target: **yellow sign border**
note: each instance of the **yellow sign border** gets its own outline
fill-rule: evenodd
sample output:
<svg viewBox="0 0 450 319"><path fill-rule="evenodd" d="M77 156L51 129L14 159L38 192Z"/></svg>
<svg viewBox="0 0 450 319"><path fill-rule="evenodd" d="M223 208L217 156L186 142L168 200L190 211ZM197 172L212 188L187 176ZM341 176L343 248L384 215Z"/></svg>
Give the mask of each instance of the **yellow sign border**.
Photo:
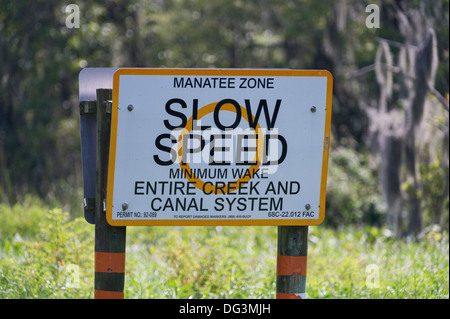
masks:
<svg viewBox="0 0 450 319"><path fill-rule="evenodd" d="M136 68L121 68L114 73L113 82L113 96L112 105L110 146L106 206L106 216L108 223L112 226L220 226L257 226L318 225L322 223L325 217L326 195L329 150L330 146L331 132L332 96L333 88L333 78L330 72L325 70L299 70L277 69L200 69ZM204 219L192 220L159 220L147 219L143 220L125 219L116 220L112 219L113 194L117 136L119 88L121 75L166 75L189 76L278 76L327 77L327 87L324 142L323 143L323 151L321 181L320 191L319 214L319 219L278 219L274 218L262 219L238 219L232 220L222 219L208 220Z"/></svg>

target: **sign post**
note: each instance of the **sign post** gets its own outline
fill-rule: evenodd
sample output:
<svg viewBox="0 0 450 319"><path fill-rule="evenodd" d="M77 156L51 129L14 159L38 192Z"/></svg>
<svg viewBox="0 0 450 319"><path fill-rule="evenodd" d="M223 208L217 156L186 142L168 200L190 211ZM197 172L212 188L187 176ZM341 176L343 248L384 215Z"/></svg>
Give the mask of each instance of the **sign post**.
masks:
<svg viewBox="0 0 450 319"><path fill-rule="evenodd" d="M106 213L104 208L106 195L109 147L111 120L111 108L112 90L108 89L97 89L97 163L95 208L95 299L124 299L125 261L126 235L126 227L114 227L108 224L106 220Z"/></svg>
<svg viewBox="0 0 450 319"><path fill-rule="evenodd" d="M277 265L276 294L276 299L306 299L306 284L307 262L308 230L308 226L278 226L278 242Z"/></svg>

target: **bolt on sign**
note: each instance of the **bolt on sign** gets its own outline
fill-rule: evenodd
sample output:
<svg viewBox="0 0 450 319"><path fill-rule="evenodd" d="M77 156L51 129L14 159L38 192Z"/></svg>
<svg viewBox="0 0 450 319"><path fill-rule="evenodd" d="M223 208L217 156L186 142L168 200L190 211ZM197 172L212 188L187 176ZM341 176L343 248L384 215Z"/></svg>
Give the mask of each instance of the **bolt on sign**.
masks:
<svg viewBox="0 0 450 319"><path fill-rule="evenodd" d="M113 101L107 197L107 220L113 226L150 225L318 225L324 220L325 200L331 119L332 77L328 71L230 69L120 69L115 72L113 80Z"/></svg>

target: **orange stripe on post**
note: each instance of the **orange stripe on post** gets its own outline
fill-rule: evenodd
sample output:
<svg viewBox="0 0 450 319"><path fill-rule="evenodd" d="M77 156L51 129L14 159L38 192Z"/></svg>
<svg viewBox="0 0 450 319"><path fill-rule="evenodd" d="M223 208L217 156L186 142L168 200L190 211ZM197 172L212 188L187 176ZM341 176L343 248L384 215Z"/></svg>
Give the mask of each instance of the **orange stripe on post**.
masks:
<svg viewBox="0 0 450 319"><path fill-rule="evenodd" d="M276 299L304 299L299 295L301 294L293 293L276 293Z"/></svg>
<svg viewBox="0 0 450 319"><path fill-rule="evenodd" d="M95 252L95 272L118 273L125 273L125 253Z"/></svg>
<svg viewBox="0 0 450 319"><path fill-rule="evenodd" d="M95 294L94 298L97 299L124 299L124 292L107 291L99 290L95 289Z"/></svg>
<svg viewBox="0 0 450 319"><path fill-rule="evenodd" d="M277 275L291 276L292 275L297 274L302 276L306 276L307 270L307 256L289 256L277 255Z"/></svg>

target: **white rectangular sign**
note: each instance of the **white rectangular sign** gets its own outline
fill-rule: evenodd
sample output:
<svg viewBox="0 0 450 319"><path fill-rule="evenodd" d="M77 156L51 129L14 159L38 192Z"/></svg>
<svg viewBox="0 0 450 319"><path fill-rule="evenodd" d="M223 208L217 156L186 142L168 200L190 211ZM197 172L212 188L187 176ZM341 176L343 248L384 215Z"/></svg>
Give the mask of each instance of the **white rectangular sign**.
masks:
<svg viewBox="0 0 450 319"><path fill-rule="evenodd" d="M318 225L324 220L328 154L329 150L331 115L332 75L326 71L223 69L120 69L114 73L112 121L107 198L107 221L113 225Z"/></svg>

